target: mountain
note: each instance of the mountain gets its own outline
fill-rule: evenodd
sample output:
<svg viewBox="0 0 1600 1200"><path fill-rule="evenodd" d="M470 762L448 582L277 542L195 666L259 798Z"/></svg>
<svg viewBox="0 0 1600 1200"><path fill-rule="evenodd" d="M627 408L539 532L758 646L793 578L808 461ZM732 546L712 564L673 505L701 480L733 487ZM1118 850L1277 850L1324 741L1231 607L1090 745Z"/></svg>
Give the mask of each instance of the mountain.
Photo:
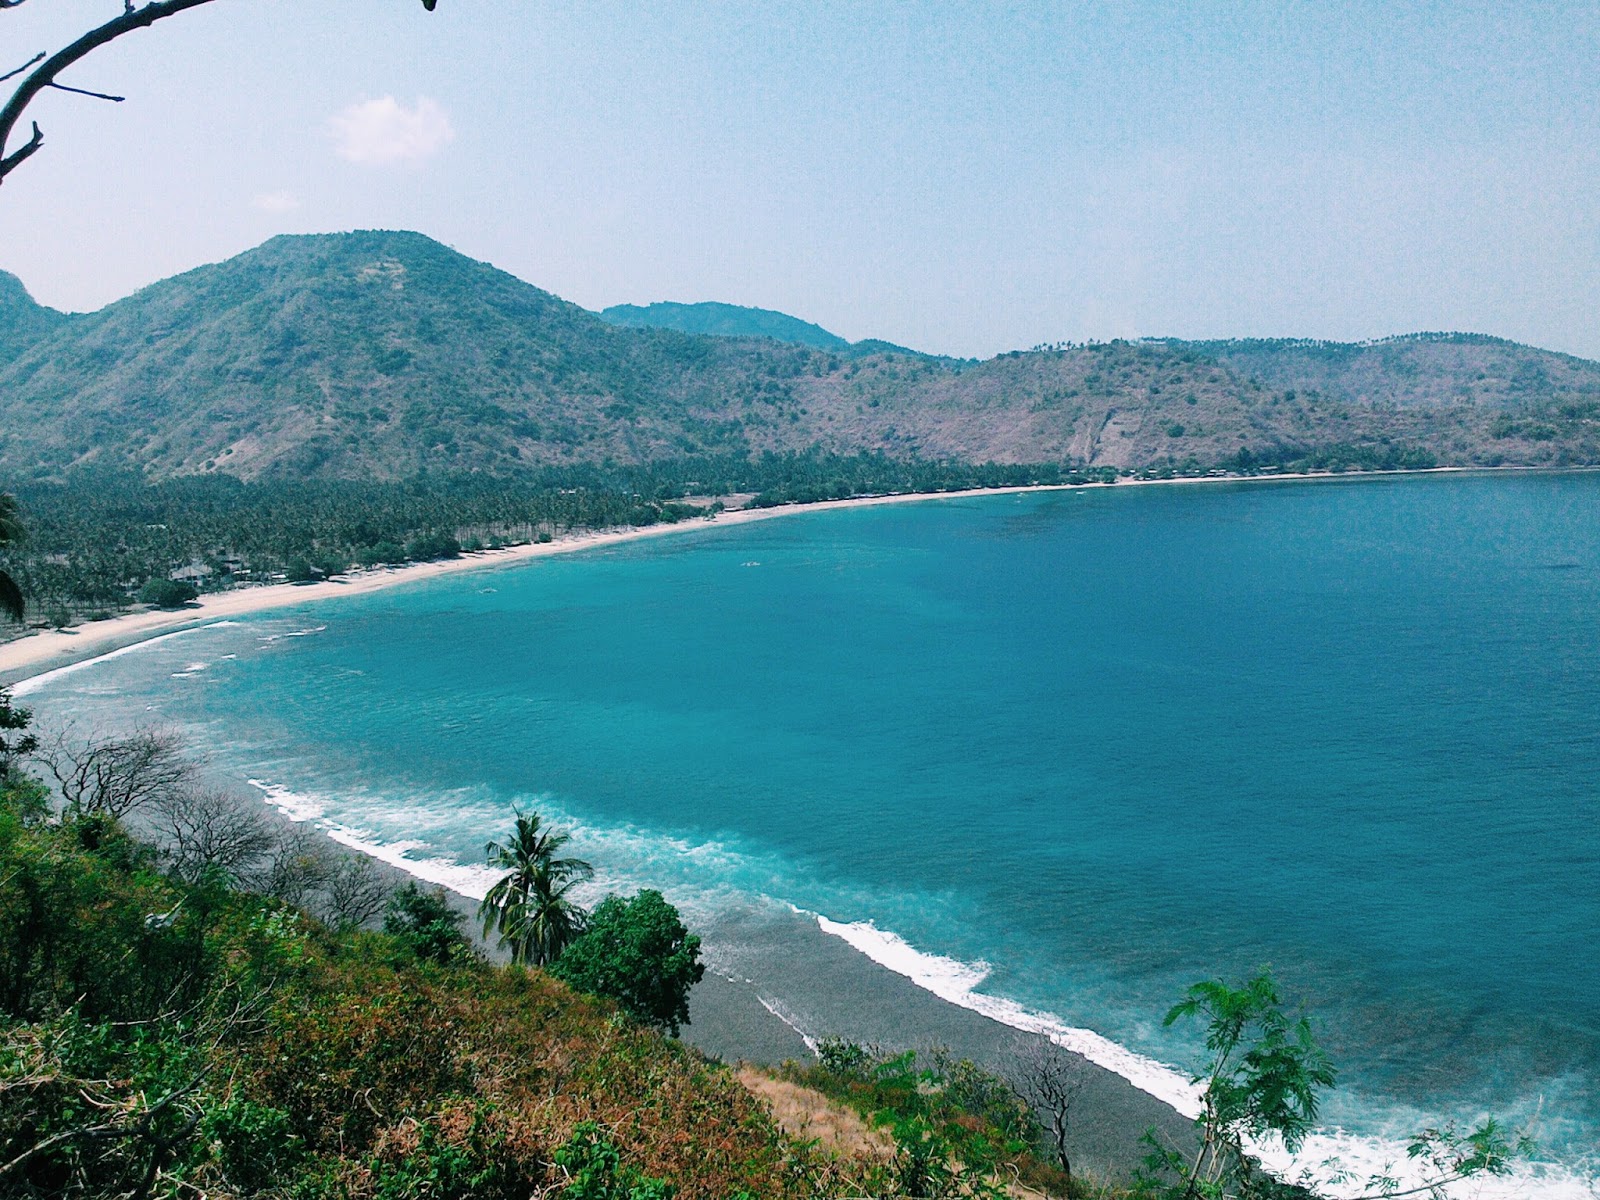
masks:
<svg viewBox="0 0 1600 1200"><path fill-rule="evenodd" d="M835 351L848 351L850 342L816 325L776 311L711 302L689 304L669 302L659 302L644 306L621 304L604 309L599 315L612 324L635 328L660 328L701 335L764 337L779 341Z"/></svg>
<svg viewBox="0 0 1600 1200"><path fill-rule="evenodd" d="M0 270L0 363L14 358L35 341L70 320L67 315L38 304L17 277Z"/></svg>
<svg viewBox="0 0 1600 1200"><path fill-rule="evenodd" d="M713 336L615 324L414 232L368 232L276 238L240 256L154 284L95 313L67 318L38 307L11 277L0 280L5 352L0 353L0 478L46 478L81 465L136 466L154 478L217 471L239 476L405 479L421 471L469 469L504 474L539 465L657 462L690 454L880 450L894 455L996 462L1059 461L1124 468L1198 467L1302 458L1357 466L1404 462L1557 464L1600 461L1600 364L1475 335L1421 335L1358 346L1303 342L1121 342L1003 355L978 364L853 346L850 353L750 336Z"/></svg>
<svg viewBox="0 0 1600 1200"><path fill-rule="evenodd" d="M772 310L713 302L692 303L658 302L645 306L617 305L601 310L600 317L613 324L634 328L669 329L691 334L726 337L758 337L825 350L852 358L881 353L917 355L915 351L875 338L853 343L815 324Z"/></svg>

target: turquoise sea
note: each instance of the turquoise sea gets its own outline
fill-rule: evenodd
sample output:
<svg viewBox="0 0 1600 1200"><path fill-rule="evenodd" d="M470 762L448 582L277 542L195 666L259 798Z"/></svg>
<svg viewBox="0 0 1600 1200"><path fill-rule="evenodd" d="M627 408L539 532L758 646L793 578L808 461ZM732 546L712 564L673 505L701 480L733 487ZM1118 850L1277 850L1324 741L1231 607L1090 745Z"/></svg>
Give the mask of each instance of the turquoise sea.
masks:
<svg viewBox="0 0 1600 1200"><path fill-rule="evenodd" d="M42 715L177 723L223 772L255 783L278 805L442 881L481 888L481 848L521 802L572 826L606 887L662 886L706 933L710 958L811 1037L825 1035L801 956L817 936L858 949L863 995L883 966L1007 1022L1099 1034L1083 1044L1154 1090L1172 1092L1193 1043L1159 1021L1188 982L1268 965L1313 1015L1343 1074L1316 1151L1381 1158L1395 1136L1443 1118L1533 1117L1547 1156L1572 1169L1600 1142L1600 474L1499 475L1089 489L835 510L691 531L214 625L45 679L28 693ZM1549 1173L1518 1183L1521 1194L1569 1190Z"/></svg>

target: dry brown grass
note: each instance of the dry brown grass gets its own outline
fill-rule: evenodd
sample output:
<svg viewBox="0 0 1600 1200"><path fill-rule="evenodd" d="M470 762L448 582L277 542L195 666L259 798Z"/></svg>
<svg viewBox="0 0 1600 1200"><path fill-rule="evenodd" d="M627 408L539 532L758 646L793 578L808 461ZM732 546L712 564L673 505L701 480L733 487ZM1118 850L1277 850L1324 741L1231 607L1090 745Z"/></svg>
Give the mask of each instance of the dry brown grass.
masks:
<svg viewBox="0 0 1600 1200"><path fill-rule="evenodd" d="M791 1137L801 1140L816 1140L824 1150L844 1156L886 1161L894 1155L894 1143L886 1131L874 1128L856 1113L834 1102L816 1090L770 1076L757 1068L745 1065L735 1072L739 1082L766 1105L780 1128Z"/></svg>

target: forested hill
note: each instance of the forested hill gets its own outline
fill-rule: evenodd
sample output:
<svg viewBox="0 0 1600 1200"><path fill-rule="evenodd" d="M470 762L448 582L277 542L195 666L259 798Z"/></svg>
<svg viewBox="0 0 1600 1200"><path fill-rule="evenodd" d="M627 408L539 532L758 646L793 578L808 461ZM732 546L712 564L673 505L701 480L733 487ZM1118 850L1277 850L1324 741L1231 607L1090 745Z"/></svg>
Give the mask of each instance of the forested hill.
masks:
<svg viewBox="0 0 1600 1200"><path fill-rule="evenodd" d="M244 478L407 479L422 471L524 472L533 467L661 462L691 455L750 455L769 450L882 451L893 457L1187 470L1292 462L1339 466L1600 462L1600 364L1472 335L1424 335L1353 347L1304 342L1118 342L1002 355L982 363L852 349L851 354L757 337L704 336L657 328L622 327L415 233L363 232L277 238L236 258L157 283L96 313L68 318L37 306L11 277L0 278L0 484L57 476L75 466L133 466L155 478L217 471Z"/></svg>
<svg viewBox="0 0 1600 1200"><path fill-rule="evenodd" d="M0 270L0 363L13 358L29 345L69 320L66 315L38 304L16 276Z"/></svg>
<svg viewBox="0 0 1600 1200"><path fill-rule="evenodd" d="M657 302L643 306L627 304L610 306L598 314L612 324L636 328L659 328L700 335L758 337L825 350L848 357L859 357L884 352L911 355L919 353L875 338L853 343L813 323L773 310L712 302L689 303Z"/></svg>

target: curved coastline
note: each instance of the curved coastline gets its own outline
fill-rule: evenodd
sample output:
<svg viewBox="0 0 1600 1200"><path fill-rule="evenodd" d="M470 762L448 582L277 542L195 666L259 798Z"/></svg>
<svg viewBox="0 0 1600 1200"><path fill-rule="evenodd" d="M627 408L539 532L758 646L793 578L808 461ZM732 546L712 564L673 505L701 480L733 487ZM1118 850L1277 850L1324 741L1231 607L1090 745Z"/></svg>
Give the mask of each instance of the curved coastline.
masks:
<svg viewBox="0 0 1600 1200"><path fill-rule="evenodd" d="M568 533L547 543L524 543L497 550L477 551L452 559L362 570L312 584L287 583L254 585L206 595L183 609L128 613L64 630L42 631L0 643L0 686L11 687L162 636L243 615L371 592L442 575L499 569L546 557L711 527L720 528L786 516L857 507L1033 493L1150 486L1332 481L1348 481L1397 476L1496 473L1545 473L1547 468L1439 467L1417 470L1135 479L1106 483L1036 485L870 496L759 508L739 508L676 523ZM1558 468L1562 471L1596 468Z"/></svg>
<svg viewBox="0 0 1600 1200"><path fill-rule="evenodd" d="M1113 485L1062 485L871 497L723 513L710 520L692 520L673 525L586 533L543 544L532 544L435 563L361 573L346 581L309 585L267 585L214 596L195 608L174 613L135 614L100 623L77 634L38 635L0 646L0 680L16 671L33 686L42 686L48 676L82 667L160 639L227 622L233 617L347 595L357 595L438 575L506 567L548 555L597 548L674 532L745 523L770 517L856 506L966 498ZM976 982L957 979L959 998L917 976L932 957L901 942L900 948L919 961L912 969L884 962L884 948L856 944L870 939L860 925L817 918L821 931L946 1003L1012 1029L1040 1023L1030 1031L1065 1041L1072 1033L1042 1014L1021 1011L1000 998L975 994ZM1362 1159L1379 1163L1394 1150L1376 1139L1352 1139L1333 1130L1318 1149L1343 1152L1347 1166ZM1129 481L1115 486L1137 486L1156 483L1228 483L1330 479L1358 480L1366 475L1324 475ZM1567 1180L1507 1180L1507 1195L1531 1186L1544 1194L1569 1194ZM49 645L14 664L6 653L53 636L65 644ZM1178 1097L1162 1097L1161 1088L1130 1081L1130 1086L1170 1103ZM1111 1066L1110 1073L1129 1080L1128 1073ZM1350 1153L1361 1142L1368 1155ZM1008 1011L984 1011L996 1002ZM1440 471L1381 474L1432 474Z"/></svg>

